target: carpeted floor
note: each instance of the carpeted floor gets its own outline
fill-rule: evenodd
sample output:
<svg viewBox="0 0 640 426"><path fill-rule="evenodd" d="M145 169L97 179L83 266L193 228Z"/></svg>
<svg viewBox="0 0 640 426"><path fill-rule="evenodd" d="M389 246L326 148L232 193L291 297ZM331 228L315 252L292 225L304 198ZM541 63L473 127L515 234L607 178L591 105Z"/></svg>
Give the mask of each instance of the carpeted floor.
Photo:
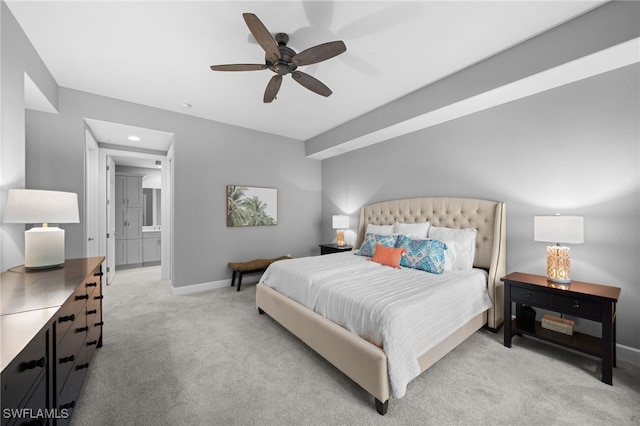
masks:
<svg viewBox="0 0 640 426"><path fill-rule="evenodd" d="M103 347L98 350L89 371L72 421L73 425L356 425L364 424L439 425L635 425L640 423L640 366L620 362L614 372L614 387L601 383L598 360L526 338L515 338L511 350L502 346L502 333L494 334L482 329L411 383L404 398L390 400L388 414L381 416L375 411L373 398L267 316L258 314L255 308L255 286L249 280L238 293L232 287L186 296L171 296L168 284L159 281L159 267L118 272L113 284L104 288L104 312Z"/></svg>

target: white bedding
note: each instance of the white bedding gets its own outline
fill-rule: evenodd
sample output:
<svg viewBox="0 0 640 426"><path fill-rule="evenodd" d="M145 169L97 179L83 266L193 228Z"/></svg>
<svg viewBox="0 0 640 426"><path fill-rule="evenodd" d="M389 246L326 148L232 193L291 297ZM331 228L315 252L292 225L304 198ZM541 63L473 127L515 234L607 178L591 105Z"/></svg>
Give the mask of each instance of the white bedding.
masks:
<svg viewBox="0 0 640 426"><path fill-rule="evenodd" d="M294 259L274 263L265 271L260 281L319 314L383 348L388 360L389 381L392 395L397 398L404 396L408 383L420 374L420 369L417 359L475 316L491 307L491 301L487 291L487 273L479 268L468 272L448 272L438 275L407 268L397 269L375 263L362 256L351 253L338 253L327 255Z"/></svg>

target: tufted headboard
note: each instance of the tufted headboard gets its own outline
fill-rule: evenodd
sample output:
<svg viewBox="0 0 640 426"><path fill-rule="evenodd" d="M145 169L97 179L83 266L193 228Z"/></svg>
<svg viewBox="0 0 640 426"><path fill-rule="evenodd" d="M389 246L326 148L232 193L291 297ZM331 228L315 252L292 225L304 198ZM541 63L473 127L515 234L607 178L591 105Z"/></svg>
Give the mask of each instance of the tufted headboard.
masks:
<svg viewBox="0 0 640 426"><path fill-rule="evenodd" d="M477 230L474 266L488 271L488 289L493 302L493 308L488 311L488 327L498 329L502 324L504 314L503 309L503 285L500 280L506 273L506 205L502 202L464 198L413 198L375 203L361 208L356 239L355 248L359 248L363 241L366 228L369 223L377 225L388 225L397 222L410 223L429 222L434 226L454 228L473 228Z"/></svg>

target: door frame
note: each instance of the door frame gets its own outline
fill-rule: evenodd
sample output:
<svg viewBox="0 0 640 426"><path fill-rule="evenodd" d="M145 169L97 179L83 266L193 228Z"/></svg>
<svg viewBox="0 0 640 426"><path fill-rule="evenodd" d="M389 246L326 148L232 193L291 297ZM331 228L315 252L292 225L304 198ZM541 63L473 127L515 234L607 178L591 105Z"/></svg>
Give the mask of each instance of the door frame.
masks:
<svg viewBox="0 0 640 426"><path fill-rule="evenodd" d="M86 149L85 156L85 230L84 251L86 257L94 257L99 255L99 245L98 240L100 232L99 221L99 177L100 173L99 160L99 148L97 142L90 131L88 127L85 127L86 140L85 145Z"/></svg>
<svg viewBox="0 0 640 426"><path fill-rule="evenodd" d="M163 281L171 281L172 277L172 270L173 252L171 246L173 227L173 177L168 178L169 174L167 165L172 164L173 156L173 143L166 155L162 155L121 150L110 148L99 148L99 156L100 170L106 171L107 161L107 157L128 157L133 158L158 160L162 162L163 166L161 170L162 202L161 213L162 217L161 236L161 277ZM99 239L100 255L107 256L107 180L106 173L100 173L99 194L99 208L100 224Z"/></svg>

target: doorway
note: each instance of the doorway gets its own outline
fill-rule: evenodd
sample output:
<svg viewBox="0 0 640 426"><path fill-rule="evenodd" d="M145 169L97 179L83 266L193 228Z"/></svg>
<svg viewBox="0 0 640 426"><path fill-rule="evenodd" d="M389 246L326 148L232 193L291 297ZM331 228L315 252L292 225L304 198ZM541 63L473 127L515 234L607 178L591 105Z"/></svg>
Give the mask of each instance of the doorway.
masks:
<svg viewBox="0 0 640 426"><path fill-rule="evenodd" d="M162 133L163 138L170 135L167 151L147 150L136 151L117 144L102 142L105 133L104 122L85 119L87 125L86 192L85 197L87 205L86 210L87 216L85 250L87 256L99 255L106 257L106 279L107 285L114 281L117 269L116 264L117 252L115 248L117 243L116 238L117 231L116 212L115 176L118 169L125 168L138 168L142 170L153 170L156 177L154 186L158 195L155 210L151 209L152 221L154 216L159 223L151 226L158 238L157 245L161 248L158 254L160 259L154 263L159 264L163 281L171 281L172 257L171 243L172 227L173 183L170 172L173 158L173 134L108 123L107 128L116 128L129 134ZM94 127L99 127L103 137L95 135ZM90 216L97 220L88 220Z"/></svg>

